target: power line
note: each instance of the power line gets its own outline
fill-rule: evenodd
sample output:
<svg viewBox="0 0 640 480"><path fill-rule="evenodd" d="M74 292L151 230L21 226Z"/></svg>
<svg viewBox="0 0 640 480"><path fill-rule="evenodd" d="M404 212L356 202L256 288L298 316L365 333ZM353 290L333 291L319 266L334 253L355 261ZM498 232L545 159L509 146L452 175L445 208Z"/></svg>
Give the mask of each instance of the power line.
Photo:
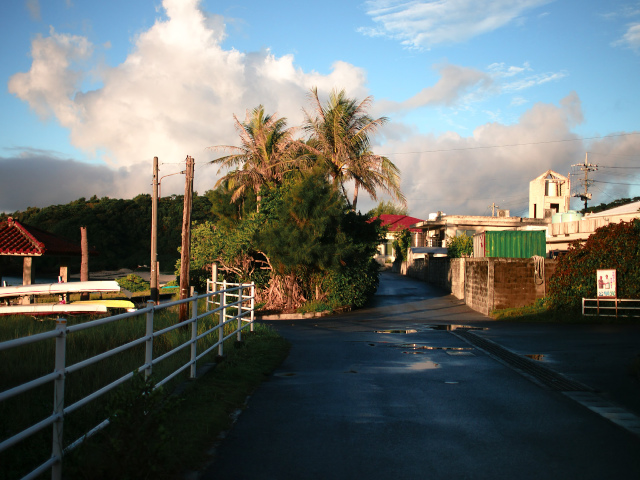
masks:
<svg viewBox="0 0 640 480"><path fill-rule="evenodd" d="M408 152L397 152L383 153L379 155L400 155L426 153L439 153L457 151L500 148L537 145L559 143L598 139L610 138L635 135L640 135L640 132L634 132L630 133L614 134L605 136L583 137L579 137L571 139L567 139L543 141L526 143L481 146L469 147L465 147L446 149L427 150Z"/></svg>
<svg viewBox="0 0 640 480"><path fill-rule="evenodd" d="M591 180L591 182L603 183L608 184L620 185L635 186L640 186L640 184L628 183L611 182L596 180Z"/></svg>
<svg viewBox="0 0 640 480"><path fill-rule="evenodd" d="M619 166L605 166L599 165L599 168L603 168L620 169L640 169L640 167Z"/></svg>

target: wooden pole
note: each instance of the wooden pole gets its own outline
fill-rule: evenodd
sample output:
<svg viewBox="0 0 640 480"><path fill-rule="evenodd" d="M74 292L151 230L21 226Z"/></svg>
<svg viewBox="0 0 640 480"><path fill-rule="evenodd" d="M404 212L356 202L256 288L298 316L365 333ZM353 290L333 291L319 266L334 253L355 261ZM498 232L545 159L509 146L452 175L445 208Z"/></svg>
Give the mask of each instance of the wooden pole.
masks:
<svg viewBox="0 0 640 480"><path fill-rule="evenodd" d="M158 292L157 249L157 233L158 211L158 157L153 157L153 179L152 202L151 244L151 255L150 264L151 268L150 273L150 300L157 304L158 302Z"/></svg>
<svg viewBox="0 0 640 480"><path fill-rule="evenodd" d="M181 257L180 284L180 299L188 298L190 293L189 284L190 250L190 234L191 214L194 170L194 159L187 155L186 162L186 174L183 215L182 232ZM182 322L188 319L188 304L184 303L180 305L179 314L179 321Z"/></svg>
<svg viewBox="0 0 640 480"><path fill-rule="evenodd" d="M89 251L88 244L87 231L86 227L80 227L81 233L81 269L80 276L81 281L89 281ZM81 300L89 300L90 296L89 292L83 292L81 295Z"/></svg>

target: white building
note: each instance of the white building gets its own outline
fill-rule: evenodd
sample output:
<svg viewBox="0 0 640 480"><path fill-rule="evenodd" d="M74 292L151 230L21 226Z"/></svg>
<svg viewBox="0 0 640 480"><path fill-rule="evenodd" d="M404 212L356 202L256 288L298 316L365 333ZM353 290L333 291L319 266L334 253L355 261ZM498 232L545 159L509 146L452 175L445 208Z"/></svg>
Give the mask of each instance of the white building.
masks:
<svg viewBox="0 0 640 480"><path fill-rule="evenodd" d="M551 170L549 170L530 182L529 203L529 218L536 219L551 218L553 214L560 213L565 213L570 210L571 188L570 179Z"/></svg>

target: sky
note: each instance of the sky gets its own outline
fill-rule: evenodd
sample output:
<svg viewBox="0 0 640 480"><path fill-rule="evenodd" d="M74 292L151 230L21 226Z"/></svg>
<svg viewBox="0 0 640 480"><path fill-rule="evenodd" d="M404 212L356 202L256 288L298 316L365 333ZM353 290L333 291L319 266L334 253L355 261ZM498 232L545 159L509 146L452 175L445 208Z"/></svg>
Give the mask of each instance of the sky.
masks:
<svg viewBox="0 0 640 480"><path fill-rule="evenodd" d="M345 90L349 97L361 100L372 97L370 115L389 119L373 140L373 152L387 157L399 167L409 214L425 220L432 212L463 215L491 215L491 204L520 216L528 216L529 182L550 169L571 178L573 192L584 192L582 164L591 163L589 191L594 205L640 194L640 1L552 0L395 0L299 2L272 1L150 0L96 2L87 0L19 0L3 3L0 13L0 211L8 212L65 203L83 197L129 198L151 192L153 156L159 157L162 196L184 193L184 162L187 155L196 159L194 189L203 195L224 173L209 162L222 154L212 146L240 144L233 117L244 120L247 112L260 104L295 127L303 125L304 109L311 110L309 91L315 87L324 101L332 90ZM381 193L376 201L361 192L357 207L364 212L390 197ZM575 198L571 208L582 208L582 200Z"/></svg>

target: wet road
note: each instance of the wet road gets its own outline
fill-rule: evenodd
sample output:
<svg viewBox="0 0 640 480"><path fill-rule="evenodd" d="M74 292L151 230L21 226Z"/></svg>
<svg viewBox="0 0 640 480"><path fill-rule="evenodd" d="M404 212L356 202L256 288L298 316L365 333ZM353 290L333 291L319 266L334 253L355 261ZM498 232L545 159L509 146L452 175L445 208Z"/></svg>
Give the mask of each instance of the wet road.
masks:
<svg viewBox="0 0 640 480"><path fill-rule="evenodd" d="M390 478L469 479L571 479L640 478L640 437L596 414L562 393L534 382L457 335L456 325L473 326L472 334L501 344L519 354L546 351L555 369L581 370L562 354L563 338L578 331L566 331L556 338L547 327L498 324L467 308L459 301L426 284L386 273L372 307L340 316L309 320L270 322L293 344L290 354L278 371L256 391L232 431L217 449L215 461L200 478L249 479L386 479ZM582 382L598 381L602 374L594 372L577 379ZM579 344L571 344L567 350L577 352ZM530 343L520 334L530 332Z"/></svg>

